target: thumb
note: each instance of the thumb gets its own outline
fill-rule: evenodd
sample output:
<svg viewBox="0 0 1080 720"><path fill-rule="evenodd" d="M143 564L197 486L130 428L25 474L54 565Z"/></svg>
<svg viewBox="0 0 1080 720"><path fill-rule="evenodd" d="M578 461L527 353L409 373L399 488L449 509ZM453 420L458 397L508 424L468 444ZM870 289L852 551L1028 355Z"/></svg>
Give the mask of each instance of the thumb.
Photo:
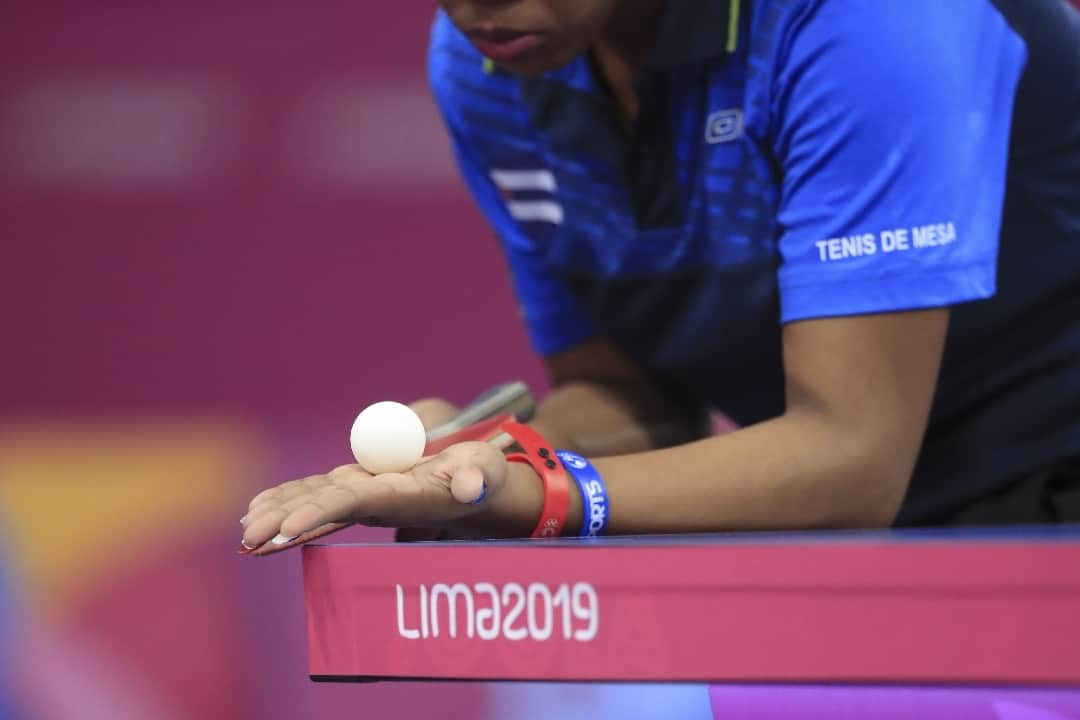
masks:
<svg viewBox="0 0 1080 720"><path fill-rule="evenodd" d="M452 445L427 462L423 462L414 469L414 473L426 474L449 489L456 502L474 505L484 501L491 493L500 491L506 481L507 463L501 451L487 443L478 441L469 441Z"/></svg>
<svg viewBox="0 0 1080 720"><path fill-rule="evenodd" d="M483 471L478 465L468 464L457 467L452 471L450 489L453 496L459 503L474 505L483 502L487 494L487 485Z"/></svg>

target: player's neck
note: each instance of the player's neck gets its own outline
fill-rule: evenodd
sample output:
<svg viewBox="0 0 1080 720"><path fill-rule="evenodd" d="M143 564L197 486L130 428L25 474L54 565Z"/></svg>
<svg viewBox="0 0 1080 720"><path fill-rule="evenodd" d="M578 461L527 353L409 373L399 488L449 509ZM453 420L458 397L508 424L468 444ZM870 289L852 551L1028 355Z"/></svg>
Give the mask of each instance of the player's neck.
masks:
<svg viewBox="0 0 1080 720"><path fill-rule="evenodd" d="M597 45L602 52L610 57L616 58L633 72L643 64L651 47L663 5L665 0L635 0L620 3Z"/></svg>
<svg viewBox="0 0 1080 720"><path fill-rule="evenodd" d="M635 120L638 112L638 102L633 86L634 75L644 62L651 48L660 13L665 0L637 0L620 5L611 23L592 49L592 55L625 121L630 124Z"/></svg>

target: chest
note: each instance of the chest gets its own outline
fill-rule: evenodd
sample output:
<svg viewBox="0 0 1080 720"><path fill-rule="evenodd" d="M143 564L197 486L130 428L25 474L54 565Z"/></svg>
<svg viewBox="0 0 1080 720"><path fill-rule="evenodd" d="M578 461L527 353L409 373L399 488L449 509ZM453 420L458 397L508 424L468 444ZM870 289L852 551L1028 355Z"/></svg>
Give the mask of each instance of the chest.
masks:
<svg viewBox="0 0 1080 720"><path fill-rule="evenodd" d="M550 272L563 278L598 330L640 364L670 382L690 388L742 419L752 419L781 406L780 334L777 285L779 180L768 150L763 116L751 96L745 63L713 62L646 75L638 87L639 122L629 131L613 102L603 95L586 67L569 68L561 77L523 81L521 91L531 141L516 145L494 165L510 173L494 176L532 248ZM746 387L756 387L754 397L743 397Z"/></svg>
<svg viewBox="0 0 1080 720"><path fill-rule="evenodd" d="M748 98L747 65L727 59L674 69L643 71L635 85L640 110L637 120L628 127L614 101L597 82L594 70L584 60L561 77L523 80L522 98L535 134L535 154L522 160L550 173L549 200L557 204L560 212L544 221L529 221L531 233L552 269L612 278L666 273L698 267L732 270L764 266L776 256L778 181L769 153L763 119Z"/></svg>

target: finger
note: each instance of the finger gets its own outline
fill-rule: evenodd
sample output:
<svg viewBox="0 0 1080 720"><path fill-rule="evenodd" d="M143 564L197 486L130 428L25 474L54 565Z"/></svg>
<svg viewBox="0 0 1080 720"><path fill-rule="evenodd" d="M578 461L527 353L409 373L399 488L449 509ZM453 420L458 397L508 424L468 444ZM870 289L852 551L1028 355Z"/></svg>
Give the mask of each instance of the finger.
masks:
<svg viewBox="0 0 1080 720"><path fill-rule="evenodd" d="M345 485L334 484L322 487L313 492L306 493L298 496L280 505L279 509L288 514L305 505L311 503L325 506L328 510L339 511L347 515L353 506L358 504L359 498L355 491Z"/></svg>
<svg viewBox="0 0 1080 720"><path fill-rule="evenodd" d="M325 494L334 491L346 491L346 494L340 495L336 492L326 497L337 498L333 502L340 500L347 501L350 506L359 502L361 495L368 497L385 487L386 482L376 482L373 476L353 465L336 468L327 475L310 478L310 482L286 492L281 493L281 501L275 499L272 506L290 512L312 500L321 501ZM337 509L339 505L331 505L332 509Z"/></svg>
<svg viewBox="0 0 1080 720"><path fill-rule="evenodd" d="M285 517L280 524L280 534L286 538L293 538L328 523L345 521L354 515L362 513L357 496L349 490L341 487L329 487L317 495L309 498L288 510L283 510Z"/></svg>
<svg viewBox="0 0 1080 720"><path fill-rule="evenodd" d="M450 488L453 496L458 502L465 504L478 504L484 500L487 493L487 486L483 470L478 466L469 464L460 466L452 471Z"/></svg>
<svg viewBox="0 0 1080 720"><path fill-rule="evenodd" d="M319 539L350 526L351 523L327 523L313 530L291 538L280 534L269 542L252 551L240 552L244 554L259 557L278 553Z"/></svg>
<svg viewBox="0 0 1080 720"><path fill-rule="evenodd" d="M427 459L412 470L414 476L433 478L447 486L456 502L462 504L475 504L483 501L486 497L489 485L488 481L492 463L487 455L497 453L483 442L463 442L449 447L437 455Z"/></svg>
<svg viewBox="0 0 1080 720"><path fill-rule="evenodd" d="M242 538L242 545L249 550L259 547L279 534L281 523L287 518L287 513L279 509L269 510L250 520L244 530Z"/></svg>
<svg viewBox="0 0 1080 720"><path fill-rule="evenodd" d="M269 488L258 493L249 503L248 509L249 513L255 506L265 502L275 496L279 489L276 485L275 487Z"/></svg>
<svg viewBox="0 0 1080 720"><path fill-rule="evenodd" d="M279 491L275 494L265 495L261 501L252 505L248 512L241 520L241 525L245 533L250 528L254 526L264 517L271 514L278 523L282 517L282 510L286 516L290 508L284 508L289 503L295 503L295 498L304 498L313 496L322 488L328 486L330 482L326 476L312 476L299 481L292 481L274 489Z"/></svg>
<svg viewBox="0 0 1080 720"><path fill-rule="evenodd" d="M250 508L246 514L241 518L241 524L245 531L259 521L266 514L280 510L282 504L277 498L270 496Z"/></svg>
<svg viewBox="0 0 1080 720"><path fill-rule="evenodd" d="M345 488L337 486L327 486L316 492L309 492L279 506L271 507L266 503L251 514L241 543L247 550L270 541L282 543L330 522L344 521L356 506L356 495Z"/></svg>
<svg viewBox="0 0 1080 720"><path fill-rule="evenodd" d="M470 441L456 444L446 449L434 462L441 465L450 471L450 477L453 483L457 471L470 467L478 469L486 486L488 491L498 491L504 482L507 466L504 454L486 442ZM461 495L459 501L474 501L483 488L475 484L475 475L468 473L461 477ZM469 498L469 489L476 494Z"/></svg>
<svg viewBox="0 0 1080 720"><path fill-rule="evenodd" d="M326 475L315 475L297 480L289 481L263 491L256 495L249 503L249 514L259 506L268 503L278 504L305 492L310 492L313 488L328 482Z"/></svg>
<svg viewBox="0 0 1080 720"><path fill-rule="evenodd" d="M290 503L296 504L295 496L293 499L287 502L281 502L274 498L266 500L257 505L252 509L242 518L241 525L245 532L267 515L271 515L275 517L281 517L277 514L284 512L287 515L290 508L284 507ZM307 498L314 496L313 491L308 491L296 497Z"/></svg>

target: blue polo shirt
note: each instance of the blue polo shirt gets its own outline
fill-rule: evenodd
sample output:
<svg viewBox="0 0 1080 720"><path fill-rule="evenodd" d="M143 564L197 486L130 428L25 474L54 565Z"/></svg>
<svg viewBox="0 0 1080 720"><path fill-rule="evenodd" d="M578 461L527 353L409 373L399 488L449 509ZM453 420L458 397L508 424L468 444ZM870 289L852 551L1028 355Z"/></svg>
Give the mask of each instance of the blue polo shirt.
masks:
<svg viewBox="0 0 1080 720"><path fill-rule="evenodd" d="M801 320L951 306L953 311L941 375L922 452L898 523L931 523L1018 475L1080 451L1080 17L1064 0L930 0L668 0L652 51L635 80L641 111L634 127L627 129L588 56L541 77L519 77L492 68L442 14L435 21L429 57L430 80L465 180L501 242L532 343L539 353L554 354L595 336L607 338L674 392L703 401L747 425L784 412L781 326Z"/></svg>

